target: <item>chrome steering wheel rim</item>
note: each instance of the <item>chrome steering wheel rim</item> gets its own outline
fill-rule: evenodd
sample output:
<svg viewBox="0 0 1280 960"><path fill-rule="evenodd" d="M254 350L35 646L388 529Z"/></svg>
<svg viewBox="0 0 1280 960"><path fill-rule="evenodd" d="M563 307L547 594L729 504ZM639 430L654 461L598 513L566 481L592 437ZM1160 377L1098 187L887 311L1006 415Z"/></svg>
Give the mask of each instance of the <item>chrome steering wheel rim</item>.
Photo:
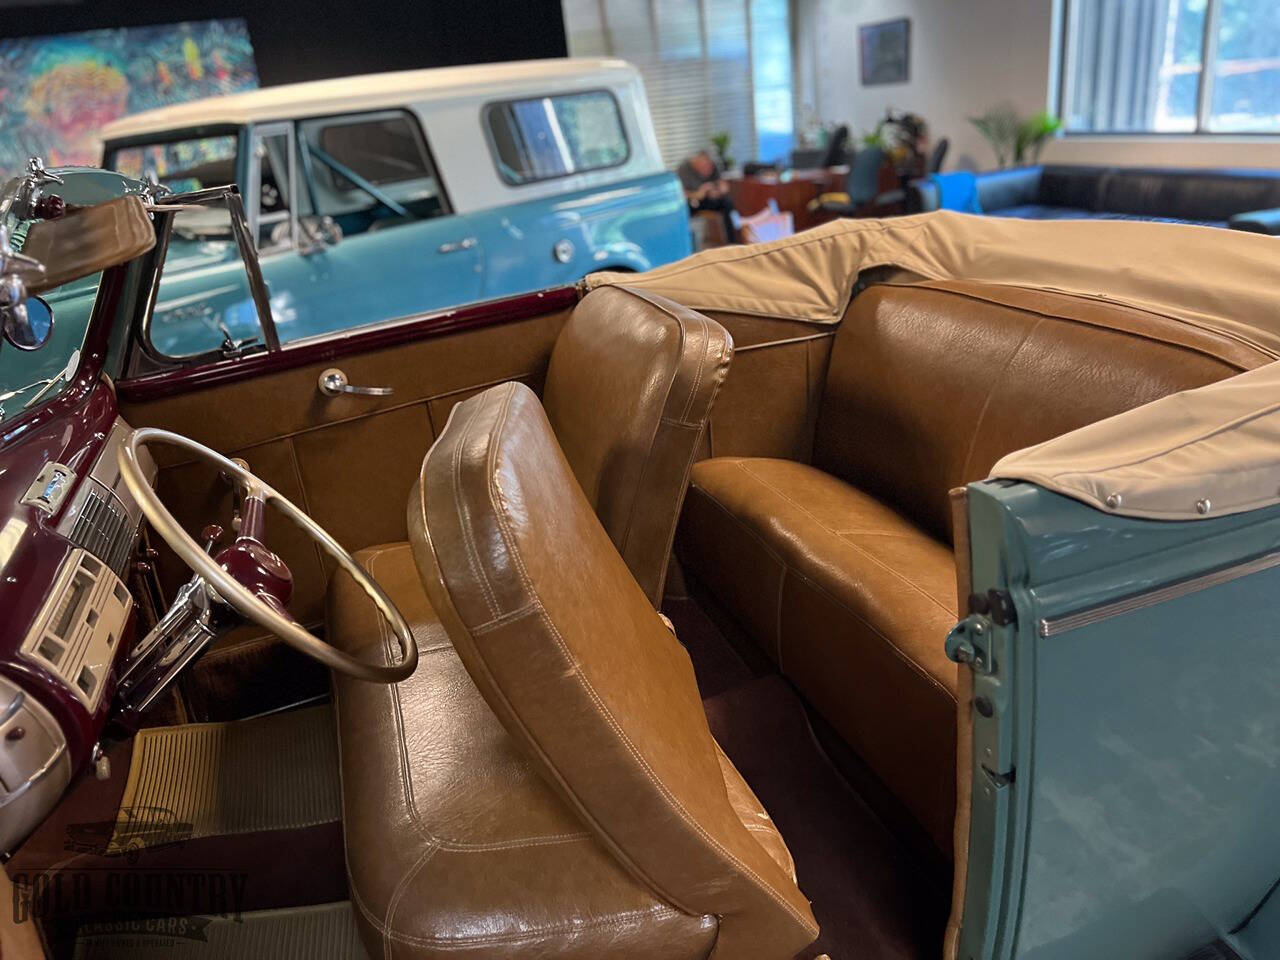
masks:
<svg viewBox="0 0 1280 960"><path fill-rule="evenodd" d="M121 474L131 494L153 528L186 564L240 615L277 635L292 647L344 675L358 679L389 684L404 680L416 669L419 651L407 622L380 586L328 532L279 492L234 461L185 436L157 428L136 428L119 448L118 460ZM362 587L389 625L401 648L400 662L384 666L361 661L323 641L278 612L237 581L178 524L147 481L137 453L151 443L162 443L183 449L212 464L261 495L267 503L272 503L313 539Z"/></svg>

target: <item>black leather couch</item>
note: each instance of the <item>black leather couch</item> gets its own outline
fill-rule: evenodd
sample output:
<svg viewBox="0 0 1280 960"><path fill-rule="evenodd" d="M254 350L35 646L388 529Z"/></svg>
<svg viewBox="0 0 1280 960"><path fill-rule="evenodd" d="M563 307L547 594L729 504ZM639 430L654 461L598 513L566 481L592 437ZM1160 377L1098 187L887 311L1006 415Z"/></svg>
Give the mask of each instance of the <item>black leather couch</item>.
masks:
<svg viewBox="0 0 1280 960"><path fill-rule="evenodd" d="M1100 218L1162 220L1232 228L1267 234L1280 234L1280 170L1244 170L1110 167L1106 166L1044 165L977 174L977 195L983 214L1036 219ZM922 212L939 208L938 188L931 180L923 179L910 183L907 201L909 211Z"/></svg>

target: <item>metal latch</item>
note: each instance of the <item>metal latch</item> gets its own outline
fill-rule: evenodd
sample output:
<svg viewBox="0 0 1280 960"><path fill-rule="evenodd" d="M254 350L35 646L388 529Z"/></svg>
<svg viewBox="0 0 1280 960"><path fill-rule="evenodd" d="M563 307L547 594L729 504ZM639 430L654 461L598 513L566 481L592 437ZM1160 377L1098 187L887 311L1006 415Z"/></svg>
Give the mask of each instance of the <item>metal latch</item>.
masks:
<svg viewBox="0 0 1280 960"><path fill-rule="evenodd" d="M980 614L970 614L955 625L947 635L945 649L947 657L956 663L971 665L977 673L992 673L990 642L992 625L988 617Z"/></svg>

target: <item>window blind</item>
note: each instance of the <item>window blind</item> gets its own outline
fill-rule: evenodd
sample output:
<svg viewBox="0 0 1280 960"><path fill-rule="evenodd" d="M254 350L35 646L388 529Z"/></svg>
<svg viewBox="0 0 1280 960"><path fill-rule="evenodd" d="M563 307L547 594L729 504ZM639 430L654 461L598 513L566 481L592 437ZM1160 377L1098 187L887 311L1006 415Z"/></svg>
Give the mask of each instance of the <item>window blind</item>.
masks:
<svg viewBox="0 0 1280 960"><path fill-rule="evenodd" d="M633 63L642 74L663 162L672 168L698 150L711 148L711 135L726 132L731 136L727 153L738 164L758 158L752 47L752 0L562 0L570 56L615 56Z"/></svg>

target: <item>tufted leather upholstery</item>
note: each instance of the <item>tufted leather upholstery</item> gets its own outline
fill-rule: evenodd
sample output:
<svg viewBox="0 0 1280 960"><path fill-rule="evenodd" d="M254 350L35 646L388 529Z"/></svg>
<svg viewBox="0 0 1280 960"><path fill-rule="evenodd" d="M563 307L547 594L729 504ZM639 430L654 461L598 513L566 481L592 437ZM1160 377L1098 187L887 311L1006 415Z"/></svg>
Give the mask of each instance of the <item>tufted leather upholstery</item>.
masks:
<svg viewBox="0 0 1280 960"><path fill-rule="evenodd" d="M771 459L717 458L696 463L677 543L678 554L923 824L941 850L950 851L954 791L956 667L943 654L944 637L957 615L948 490L982 478L1002 455L1168 394L1228 377L1241 369L1192 332L1139 312L1060 294L958 282L872 287L856 297L835 338L817 425L812 465Z"/></svg>
<svg viewBox="0 0 1280 960"><path fill-rule="evenodd" d="M543 401L552 429L590 505L653 605L660 603L675 527L688 483L689 471L715 397L726 374L733 352L732 340L720 324L662 297L623 287L601 287L582 300L559 335L550 361Z"/></svg>
<svg viewBox="0 0 1280 960"><path fill-rule="evenodd" d="M542 776L621 865L664 902L692 918L717 917L714 958L789 958L813 941L818 931L807 902L778 856L781 841L760 813L746 822L730 798L746 790L710 735L687 653L655 613L581 493L535 396L520 383L498 386L460 405L427 457L409 508L410 540L428 595L484 699ZM560 890L530 895L568 916L575 915L578 880L567 874Z"/></svg>

